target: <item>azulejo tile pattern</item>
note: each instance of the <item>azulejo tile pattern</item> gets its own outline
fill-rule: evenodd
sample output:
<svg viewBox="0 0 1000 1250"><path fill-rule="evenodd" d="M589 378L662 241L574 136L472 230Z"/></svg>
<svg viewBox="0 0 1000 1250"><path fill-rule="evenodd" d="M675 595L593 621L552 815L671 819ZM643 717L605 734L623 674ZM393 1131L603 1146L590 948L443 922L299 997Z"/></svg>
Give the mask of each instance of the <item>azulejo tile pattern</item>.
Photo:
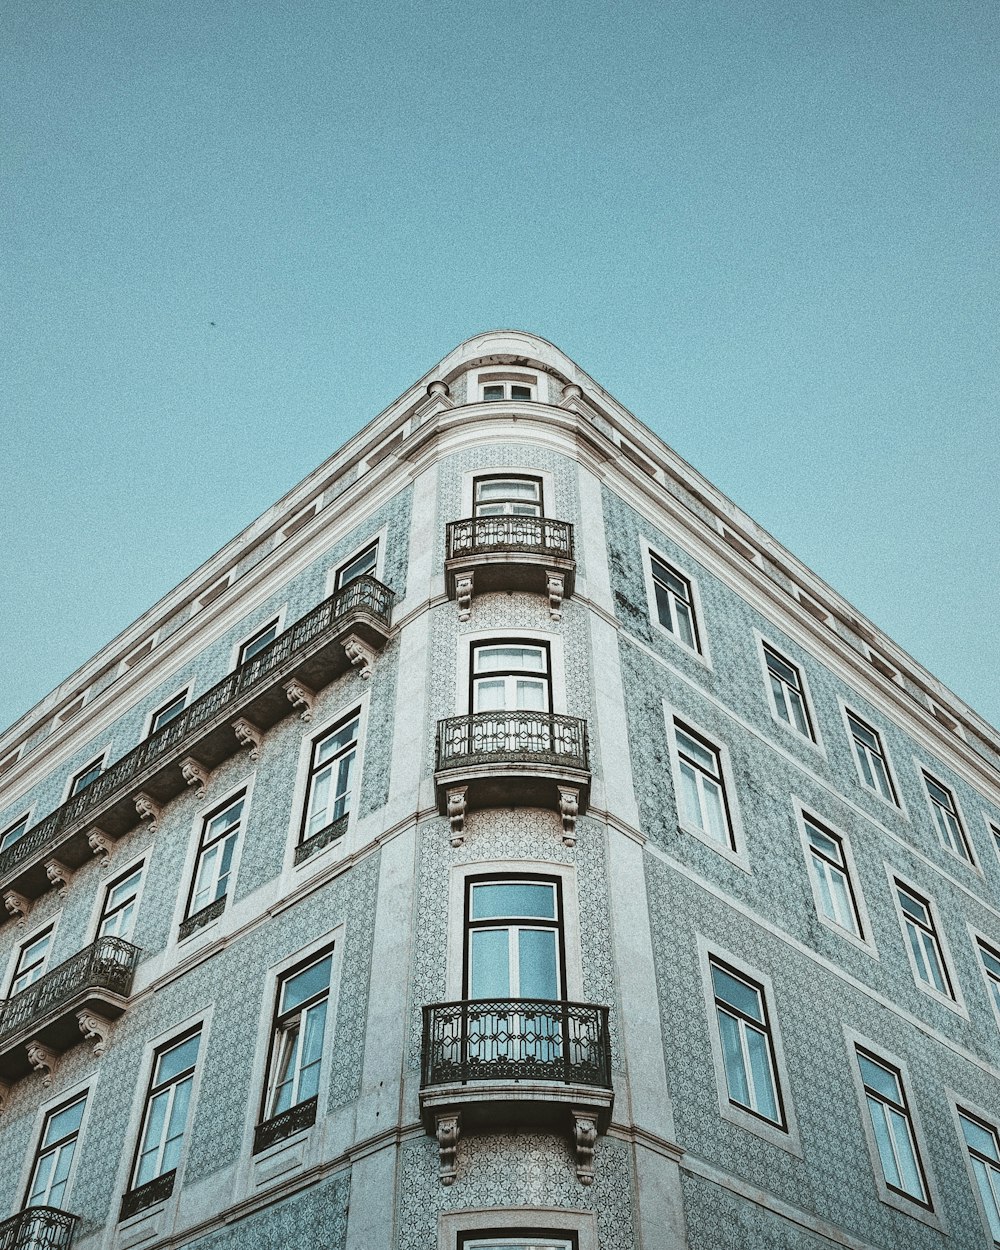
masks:
<svg viewBox="0 0 1000 1250"><path fill-rule="evenodd" d="M315 1247L324 1250L342 1250L346 1243L350 1177L341 1175L311 1187L275 1206L249 1216L195 1241L185 1243L184 1250L275 1250L286 1247L305 1249Z"/></svg>

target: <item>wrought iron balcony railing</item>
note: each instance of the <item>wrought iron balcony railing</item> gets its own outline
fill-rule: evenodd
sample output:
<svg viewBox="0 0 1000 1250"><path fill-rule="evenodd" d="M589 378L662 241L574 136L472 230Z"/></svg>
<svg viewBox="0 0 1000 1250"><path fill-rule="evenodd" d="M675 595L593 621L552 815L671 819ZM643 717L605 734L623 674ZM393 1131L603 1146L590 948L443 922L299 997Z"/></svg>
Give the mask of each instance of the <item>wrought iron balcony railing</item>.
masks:
<svg viewBox="0 0 1000 1250"><path fill-rule="evenodd" d="M566 522L548 518L529 516L486 516L465 519L449 523L446 530L448 560L459 559L466 556L498 552L517 552L561 559L574 559L573 526Z"/></svg>
<svg viewBox="0 0 1000 1250"><path fill-rule="evenodd" d="M526 999L463 1000L423 1007L422 1087L488 1082L537 1081L611 1089L611 1063L607 1007L573 1002Z"/></svg>
<svg viewBox="0 0 1000 1250"><path fill-rule="evenodd" d="M74 1230L80 1217L53 1207L40 1206L26 1208L0 1224L0 1250L67 1250L71 1246Z"/></svg>
<svg viewBox="0 0 1000 1250"><path fill-rule="evenodd" d="M159 1175L147 1182L125 1193L122 1197L119 1212L119 1222L124 1221L158 1203L163 1202L171 1197L177 1174L175 1169Z"/></svg>
<svg viewBox="0 0 1000 1250"><path fill-rule="evenodd" d="M316 1096L286 1110L256 1125L254 1135L253 1154L257 1155L276 1143L301 1130L312 1126L316 1122L318 1100Z"/></svg>
<svg viewBox="0 0 1000 1250"><path fill-rule="evenodd" d="M185 789L187 783L176 765L192 753L210 769L240 748L231 727L233 719L251 709L256 727L266 729L293 710L288 696L280 689L273 695L276 682L294 675L315 690L357 661L341 654L334 664L325 645L353 631L365 645L383 646L389 629L393 592L375 579L363 575L304 615L251 659L233 671L163 727L133 749L0 854L0 885L8 885L31 867L34 873L25 878L37 894L49 886L39 860L58 850L69 836L99 822L113 836L119 836L139 822L139 815L127 799L141 791L150 793L155 801L167 801Z"/></svg>
<svg viewBox="0 0 1000 1250"><path fill-rule="evenodd" d="M53 969L0 1005L0 1049L12 1038L34 1024L44 1021L68 1006L91 994L105 992L125 999L130 993L139 951L133 944L116 937L103 937Z"/></svg>
<svg viewBox="0 0 1000 1250"><path fill-rule="evenodd" d="M589 770L586 721L580 718L544 712L512 711L489 711L447 718L438 722L436 769L440 771L486 764L513 764L530 763L582 770Z"/></svg>

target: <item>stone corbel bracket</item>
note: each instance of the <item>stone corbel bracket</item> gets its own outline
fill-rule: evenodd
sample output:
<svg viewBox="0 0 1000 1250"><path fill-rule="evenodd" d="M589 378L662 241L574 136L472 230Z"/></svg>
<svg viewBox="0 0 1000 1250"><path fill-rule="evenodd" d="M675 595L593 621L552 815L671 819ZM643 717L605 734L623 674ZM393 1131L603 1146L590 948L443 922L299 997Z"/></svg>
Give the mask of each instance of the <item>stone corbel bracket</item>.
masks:
<svg viewBox="0 0 1000 1250"><path fill-rule="evenodd" d="M108 1020L92 1012L84 1010L77 1013L77 1018L80 1030L86 1041L94 1040L93 1053L99 1057L103 1055L112 1026Z"/></svg>
<svg viewBox="0 0 1000 1250"><path fill-rule="evenodd" d="M232 723L233 730L238 741L241 746L250 748L250 758L255 764L259 758L264 736L261 730L245 718L239 718Z"/></svg>
<svg viewBox="0 0 1000 1250"><path fill-rule="evenodd" d="M457 1149L460 1136L461 1117L458 1112L437 1115L435 1132L439 1150L439 1175L441 1184L447 1186L453 1184L457 1176Z"/></svg>
<svg viewBox="0 0 1000 1250"><path fill-rule="evenodd" d="M58 1058L57 1053L37 1041L26 1044L26 1049L28 1061L33 1069L44 1074L42 1084L47 1087L51 1084L52 1077L56 1069Z"/></svg>
<svg viewBox="0 0 1000 1250"><path fill-rule="evenodd" d="M452 847L457 847L463 844L465 837L465 818L467 809L466 798L468 786L457 786L448 788L446 795L447 814L450 825L450 843Z"/></svg>
<svg viewBox="0 0 1000 1250"><path fill-rule="evenodd" d="M468 621L471 616L471 606L474 589L474 570L469 570L454 573L455 592L460 621Z"/></svg>
<svg viewBox="0 0 1000 1250"><path fill-rule="evenodd" d="M576 1173L581 1184L588 1185L592 1184L594 1178L593 1159L598 1133L596 1121L592 1112L575 1109L571 1109L573 1141L576 1158Z"/></svg>
<svg viewBox="0 0 1000 1250"><path fill-rule="evenodd" d="M93 854L101 859L105 865L109 862L114 846L114 840L100 828L94 827L87 833L87 840Z"/></svg>
<svg viewBox="0 0 1000 1250"><path fill-rule="evenodd" d="M6 911L21 924L31 912L31 903L24 895L12 890L8 890L3 895L3 903Z"/></svg>
<svg viewBox="0 0 1000 1250"><path fill-rule="evenodd" d="M558 786L559 800L558 807L562 822L563 831L562 838L563 844L568 847L576 846L577 832L576 826L579 813L579 789L575 787Z"/></svg>
<svg viewBox="0 0 1000 1250"><path fill-rule="evenodd" d="M312 713L316 698L316 693L303 683L294 679L283 685L286 695L293 708L300 709L300 719L307 724L312 718Z"/></svg>
<svg viewBox="0 0 1000 1250"><path fill-rule="evenodd" d="M561 619L565 587L565 578L563 573L553 570L546 570L546 588L548 596L550 617L557 621Z"/></svg>
<svg viewBox="0 0 1000 1250"><path fill-rule="evenodd" d="M54 858L50 858L44 862L44 867L48 880L58 891L61 898L65 896L70 882L74 875L73 871Z"/></svg>
<svg viewBox="0 0 1000 1250"><path fill-rule="evenodd" d="M372 667L376 657L376 652L355 635L350 635L343 642L344 650L353 667L357 670L361 678L368 679L371 675Z"/></svg>
<svg viewBox="0 0 1000 1250"><path fill-rule="evenodd" d="M158 819L161 811L160 805L150 796L143 791L134 796L135 809L141 821L148 823L149 827L152 832L156 831Z"/></svg>
<svg viewBox="0 0 1000 1250"><path fill-rule="evenodd" d="M206 769L200 762L188 756L180 764L181 773L187 785L195 788L196 795L200 797L204 794L211 776L210 770Z"/></svg>

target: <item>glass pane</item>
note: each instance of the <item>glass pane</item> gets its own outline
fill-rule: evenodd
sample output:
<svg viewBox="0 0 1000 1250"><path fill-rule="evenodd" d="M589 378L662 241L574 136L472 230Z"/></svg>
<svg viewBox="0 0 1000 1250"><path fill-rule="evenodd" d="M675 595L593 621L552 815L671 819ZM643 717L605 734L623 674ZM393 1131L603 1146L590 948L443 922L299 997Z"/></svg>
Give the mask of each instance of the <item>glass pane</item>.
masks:
<svg viewBox="0 0 1000 1250"><path fill-rule="evenodd" d="M518 934L519 966L519 992L521 997L556 1000L559 996L556 939L555 931L548 930L521 929Z"/></svg>
<svg viewBox="0 0 1000 1250"><path fill-rule="evenodd" d="M790 716L786 700L786 693L785 688L781 681L772 675L770 681L772 692L774 699L776 710L781 719L787 723L791 723Z"/></svg>
<svg viewBox="0 0 1000 1250"><path fill-rule="evenodd" d="M516 682L516 710L547 711L547 688L545 683L538 680L518 678Z"/></svg>
<svg viewBox="0 0 1000 1250"><path fill-rule="evenodd" d="M119 883L113 886L108 895L106 910L110 911L124 904L127 899L134 896L137 892L142 870L141 866Z"/></svg>
<svg viewBox="0 0 1000 1250"><path fill-rule="evenodd" d="M320 960L290 977L283 984L279 1013L283 1014L294 1009L307 999L329 988L332 964L332 954L328 954Z"/></svg>
<svg viewBox="0 0 1000 1250"><path fill-rule="evenodd" d="M978 1122L960 1114L960 1120L965 1140L969 1146L989 1158L1000 1161L995 1134L987 1129Z"/></svg>
<svg viewBox="0 0 1000 1250"><path fill-rule="evenodd" d="M163 1138L169 1100L170 1088L154 1096L150 1103L140 1163L140 1172L144 1164L149 1169L145 1176L140 1175L138 1183L142 1183L157 1173L152 1170L155 1157Z"/></svg>
<svg viewBox="0 0 1000 1250"><path fill-rule="evenodd" d="M47 1193L55 1159L55 1152L41 1156L37 1161L35 1174L29 1192L28 1205L47 1205Z"/></svg>
<svg viewBox="0 0 1000 1250"><path fill-rule="evenodd" d="M527 400L531 400L531 388L527 386L513 384L511 388L511 395L512 399Z"/></svg>
<svg viewBox="0 0 1000 1250"><path fill-rule="evenodd" d="M205 833L204 842L209 843L223 835L228 828L240 821L244 801L242 797L210 820Z"/></svg>
<svg viewBox="0 0 1000 1250"><path fill-rule="evenodd" d="M310 836L326 826L328 822L327 813L329 809L332 778L332 768L327 768L314 775L311 789L307 823L306 836Z"/></svg>
<svg viewBox="0 0 1000 1250"><path fill-rule="evenodd" d="M474 712L504 710L506 685L503 679L497 680L477 680L474 689Z"/></svg>
<svg viewBox="0 0 1000 1250"><path fill-rule="evenodd" d="M858 1057L864 1084L869 1088L883 1095L895 1103L901 1105L901 1093L897 1078L894 1073L873 1061L866 1056L859 1053Z"/></svg>
<svg viewBox="0 0 1000 1250"><path fill-rule="evenodd" d="M49 1117L43 1141L43 1148L79 1130L83 1115L86 1099L81 1098L69 1106L57 1111Z"/></svg>
<svg viewBox="0 0 1000 1250"><path fill-rule="evenodd" d="M911 932L919 943L923 953L923 961L917 956L918 968L923 970L925 979L940 993L947 994L948 990L938 949L934 938L929 934L922 932L918 933L910 926Z"/></svg>
<svg viewBox="0 0 1000 1250"><path fill-rule="evenodd" d="M657 581L654 581L654 588L658 619L661 624L672 633L677 633L673 615L673 600L669 591Z"/></svg>
<svg viewBox="0 0 1000 1250"><path fill-rule="evenodd" d="M892 1138L888 1122L888 1109L876 1099L869 1096L868 1101L874 1134L881 1164L886 1181L897 1188L904 1188L894 1152Z"/></svg>
<svg viewBox="0 0 1000 1250"><path fill-rule="evenodd" d="M274 1064L275 1082L267 1114L273 1116L291 1107L294 1076L297 1065L299 1029L296 1023L279 1032L276 1042L276 1050Z"/></svg>
<svg viewBox="0 0 1000 1250"><path fill-rule="evenodd" d="M477 481L476 494L477 501L509 500L538 501L540 492L540 483L527 479L494 479Z"/></svg>
<svg viewBox="0 0 1000 1250"><path fill-rule="evenodd" d="M829 883L829 888L833 907L831 918L843 928L853 932L857 932L857 926L853 903L845 875L829 865L827 874Z"/></svg>
<svg viewBox="0 0 1000 1250"><path fill-rule="evenodd" d="M680 752L713 776L719 777L719 767L716 754L698 740L692 737L678 726L676 732L678 747Z"/></svg>
<svg viewBox="0 0 1000 1250"><path fill-rule="evenodd" d="M680 804L682 819L686 823L700 829L702 824L699 797L698 774L692 766L683 761L680 764L681 786Z"/></svg>
<svg viewBox="0 0 1000 1250"><path fill-rule="evenodd" d="M316 746L316 764L322 764L356 740L358 732L359 718L355 718L325 738Z"/></svg>
<svg viewBox="0 0 1000 1250"><path fill-rule="evenodd" d="M488 998L508 998L513 996L510 981L509 954L509 931L505 929L477 930L470 935L470 996L475 999Z"/></svg>
<svg viewBox="0 0 1000 1250"><path fill-rule="evenodd" d="M788 700L791 707L795 727L805 736L810 736L810 731L802 699L798 692L789 691L788 696Z"/></svg>
<svg viewBox="0 0 1000 1250"><path fill-rule="evenodd" d="M887 1113L887 1117L895 1152L902 1187L906 1192L920 1197L924 1197L924 1188L910 1131L908 1120L902 1114L890 1108Z"/></svg>
<svg viewBox="0 0 1000 1250"><path fill-rule="evenodd" d="M911 916L924 926L930 926L930 919L926 907L919 901L903 890L899 890L898 895L901 907L906 915Z"/></svg>
<svg viewBox="0 0 1000 1250"><path fill-rule="evenodd" d="M488 385L483 387L483 397L485 401L494 401L503 400L504 396L504 389L502 385Z"/></svg>
<svg viewBox="0 0 1000 1250"><path fill-rule="evenodd" d="M706 832L716 841L726 846L729 841L729 832L721 786L702 775L699 777L705 814Z"/></svg>
<svg viewBox="0 0 1000 1250"><path fill-rule="evenodd" d="M717 1014L726 1072L728 1092L731 1100L745 1107L751 1107L750 1089L740 1039L740 1023L726 1012L717 1009Z"/></svg>
<svg viewBox="0 0 1000 1250"><path fill-rule="evenodd" d="M713 984L716 997L758 1022L763 1023L763 1015L758 991L730 974L719 966L712 965Z"/></svg>
<svg viewBox="0 0 1000 1250"><path fill-rule="evenodd" d="M175 1144L177 1154L179 1154L179 1143L184 1131L193 1083L193 1078L189 1076L174 1087L174 1095L167 1125L166 1140L168 1144ZM176 1153L173 1162L168 1161L165 1153L162 1171L168 1171L176 1165Z"/></svg>
<svg viewBox="0 0 1000 1250"><path fill-rule="evenodd" d="M243 645L240 662L244 663L254 657L272 642L276 638L278 629L278 622L274 621L264 629L252 640Z"/></svg>
<svg viewBox="0 0 1000 1250"><path fill-rule="evenodd" d="M991 976L1000 978L1000 957L981 945L980 951L983 962L986 969Z"/></svg>
<svg viewBox="0 0 1000 1250"><path fill-rule="evenodd" d="M309 1067L317 1062L321 1056L325 1029L327 1003L325 998L306 1010L305 1017L305 1028L303 1036L301 1063L303 1068Z"/></svg>
<svg viewBox="0 0 1000 1250"><path fill-rule="evenodd" d="M749 1056L755 1102L754 1110L775 1122L780 1122L775 1088L770 1063L769 1047L767 1039L763 1033L751 1028L744 1028L744 1035Z"/></svg>
<svg viewBox="0 0 1000 1250"><path fill-rule="evenodd" d="M992 1236L995 1241L1000 1240L1000 1204L998 1204L998 1190L1000 1190L1000 1174L980 1159L973 1157L972 1165Z"/></svg>
<svg viewBox="0 0 1000 1250"><path fill-rule="evenodd" d="M695 648L695 640L693 624L693 618L689 604L679 599L675 599L674 604L678 636L690 647Z"/></svg>
<svg viewBox="0 0 1000 1250"><path fill-rule="evenodd" d="M839 865L843 865L843 856L839 842L819 828L807 821L806 830L810 844L829 859Z"/></svg>
<svg viewBox="0 0 1000 1250"><path fill-rule="evenodd" d="M373 574L377 561L377 544L368 549L338 571L335 583L338 590L364 574Z"/></svg>
<svg viewBox="0 0 1000 1250"><path fill-rule="evenodd" d="M474 653L476 672L528 671L546 672L545 650L541 647L506 645L502 646L476 647Z"/></svg>
<svg viewBox="0 0 1000 1250"><path fill-rule="evenodd" d="M158 1061L154 1084L160 1085L172 1079L185 1070L194 1066L197 1059L200 1042L200 1032L190 1037L168 1050L162 1053Z"/></svg>
<svg viewBox="0 0 1000 1250"><path fill-rule="evenodd" d="M26 832L28 825L28 821L26 816L8 829L0 838L0 851L15 843Z"/></svg>
<svg viewBox="0 0 1000 1250"><path fill-rule="evenodd" d="M555 919L555 887L552 883L512 882L474 884L472 888L472 919L486 919L502 917L529 917Z"/></svg>

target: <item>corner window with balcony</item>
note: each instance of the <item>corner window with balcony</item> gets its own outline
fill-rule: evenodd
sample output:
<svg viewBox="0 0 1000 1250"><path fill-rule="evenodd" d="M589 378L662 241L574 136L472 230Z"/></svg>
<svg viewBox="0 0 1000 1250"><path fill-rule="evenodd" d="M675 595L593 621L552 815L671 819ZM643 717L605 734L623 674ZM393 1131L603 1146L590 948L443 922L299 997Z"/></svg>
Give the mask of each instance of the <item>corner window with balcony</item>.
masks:
<svg viewBox="0 0 1000 1250"><path fill-rule="evenodd" d="M135 911L144 868L144 864L139 864L126 874L107 886L96 936L100 938L107 937L130 938L134 927Z"/></svg>
<svg viewBox="0 0 1000 1250"><path fill-rule="evenodd" d="M359 715L355 712L313 743L304 816L296 862L343 836L351 807L358 743Z"/></svg>
<svg viewBox="0 0 1000 1250"><path fill-rule="evenodd" d="M149 736L154 734L181 714L186 706L189 691L185 689L164 704L154 712L150 719Z"/></svg>
<svg viewBox="0 0 1000 1250"><path fill-rule="evenodd" d="M201 1038L200 1028L160 1048L155 1054L150 1084L147 1094L130 1190L123 1197L120 1218L124 1219L171 1195L184 1137L188 1126L192 1091Z"/></svg>
<svg viewBox="0 0 1000 1250"><path fill-rule="evenodd" d="M711 841L731 850L735 850L732 819L727 798L719 749L695 733L682 723L675 720L674 725L680 783L680 790L677 798L680 820L683 825L698 832Z"/></svg>
<svg viewBox="0 0 1000 1250"><path fill-rule="evenodd" d="M527 879L472 880L468 883L466 967L467 996L474 999L493 998L533 998L553 1000L562 997L562 940L558 881Z"/></svg>
<svg viewBox="0 0 1000 1250"><path fill-rule="evenodd" d="M774 714L780 720L806 738L815 741L815 736L806 701L803 677L798 668L765 643L763 647L769 685L769 693Z"/></svg>
<svg viewBox="0 0 1000 1250"><path fill-rule="evenodd" d="M474 517L497 516L526 516L539 517L543 515L541 479L528 477L481 477L474 480Z"/></svg>
<svg viewBox="0 0 1000 1250"><path fill-rule="evenodd" d="M371 544L355 557L337 569L334 580L334 590L340 590L362 576L370 576L374 577L377 564L378 552L378 541Z"/></svg>
<svg viewBox="0 0 1000 1250"><path fill-rule="evenodd" d="M650 551L650 559L655 603L659 624L687 647L695 651L701 650L696 619L692 586L689 580Z"/></svg>
<svg viewBox="0 0 1000 1250"><path fill-rule="evenodd" d="M263 1119L255 1134L254 1152L258 1153L270 1145L315 1122L332 966L332 952L328 951L286 975L279 982L263 1108Z"/></svg>
<svg viewBox="0 0 1000 1250"><path fill-rule="evenodd" d="M105 753L94 760L74 775L69 785L69 798L77 795L100 776L104 769Z"/></svg>
<svg viewBox="0 0 1000 1250"><path fill-rule="evenodd" d="M945 847L953 853L967 862L972 864L973 860L970 846L960 819L955 797L952 791L937 781L925 771L921 771L935 824L941 840Z"/></svg>
<svg viewBox="0 0 1000 1250"><path fill-rule="evenodd" d="M772 1034L762 987L713 959L710 964L716 1014L729 1099L731 1103L781 1128L786 1126L777 1080Z"/></svg>
<svg viewBox="0 0 1000 1250"><path fill-rule="evenodd" d="M239 648L237 666L243 665L255 657L275 640L279 631L279 618L276 617L244 641Z"/></svg>
<svg viewBox="0 0 1000 1250"><path fill-rule="evenodd" d="M25 1207L39 1206L62 1208L70 1172L83 1117L87 1096L86 1092L61 1107L47 1114L39 1141L25 1199ZM36 1245L40 1247L49 1243L23 1242L26 1247Z"/></svg>
<svg viewBox="0 0 1000 1250"><path fill-rule="evenodd" d="M895 1067L858 1048L856 1052L877 1152L885 1183L889 1189L929 1208L930 1204L924 1171L919 1155L911 1117L900 1073Z"/></svg>
<svg viewBox="0 0 1000 1250"><path fill-rule="evenodd" d="M44 973L51 945L54 930L50 927L24 943L20 948L15 965L8 997L12 997L39 979Z"/></svg>
<svg viewBox="0 0 1000 1250"><path fill-rule="evenodd" d="M895 884L901 918L915 976L918 984L954 1001L955 995L945 962L941 945L929 901L896 880Z"/></svg>
<svg viewBox="0 0 1000 1250"><path fill-rule="evenodd" d="M885 751L878 732L847 710L847 718L860 777L865 787L873 791L889 803L898 806L898 800L890 775Z"/></svg>
<svg viewBox="0 0 1000 1250"><path fill-rule="evenodd" d="M970 1166L976 1183L990 1235L995 1243L1000 1243L1000 1140L996 1129L966 1110L958 1109L958 1117L969 1158Z"/></svg>
<svg viewBox="0 0 1000 1250"><path fill-rule="evenodd" d="M0 852L1 852L19 840L27 830L28 826L29 815L27 813L5 829L0 835Z"/></svg>
<svg viewBox="0 0 1000 1250"><path fill-rule="evenodd" d="M245 793L228 802L224 807L204 819L200 842L186 915L181 931L182 938L223 912L242 823L246 798Z"/></svg>
<svg viewBox="0 0 1000 1250"><path fill-rule="evenodd" d="M809 868L812 876L817 904L821 915L839 928L856 937L864 938L859 911L842 841L840 837L807 815L802 815L809 851Z"/></svg>

